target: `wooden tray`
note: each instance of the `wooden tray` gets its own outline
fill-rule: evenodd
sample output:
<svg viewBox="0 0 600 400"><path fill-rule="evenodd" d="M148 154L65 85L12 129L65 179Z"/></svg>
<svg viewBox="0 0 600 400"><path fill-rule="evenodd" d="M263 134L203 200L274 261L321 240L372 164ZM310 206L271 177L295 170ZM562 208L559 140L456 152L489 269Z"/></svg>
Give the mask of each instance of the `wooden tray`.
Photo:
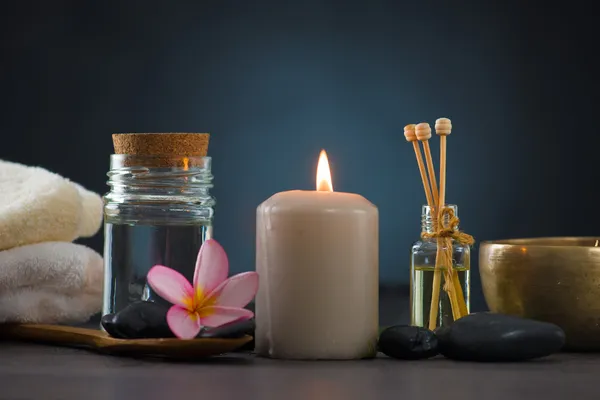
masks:
<svg viewBox="0 0 600 400"><path fill-rule="evenodd" d="M233 351L239 348L252 340L251 336L246 335L239 338L205 338L185 340L172 338L160 339L116 339L99 330L57 325L25 324L5 324L0 326L0 338L5 340L22 341L78 348L84 348L102 353L114 355L123 355L137 357L157 357L192 360L214 356Z"/></svg>

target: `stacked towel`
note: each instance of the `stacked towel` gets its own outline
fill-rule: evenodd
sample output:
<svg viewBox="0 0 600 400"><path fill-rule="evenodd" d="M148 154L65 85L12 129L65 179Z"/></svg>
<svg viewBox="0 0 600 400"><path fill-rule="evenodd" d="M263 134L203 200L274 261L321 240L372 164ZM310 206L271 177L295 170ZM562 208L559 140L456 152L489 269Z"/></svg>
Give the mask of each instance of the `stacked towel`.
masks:
<svg viewBox="0 0 600 400"><path fill-rule="evenodd" d="M38 167L32 167L0 160L0 322L51 323L82 323L101 310L103 281L103 261L101 256L92 249L71 242L80 237L91 237L99 231L102 223L102 200L100 196L65 178Z"/></svg>

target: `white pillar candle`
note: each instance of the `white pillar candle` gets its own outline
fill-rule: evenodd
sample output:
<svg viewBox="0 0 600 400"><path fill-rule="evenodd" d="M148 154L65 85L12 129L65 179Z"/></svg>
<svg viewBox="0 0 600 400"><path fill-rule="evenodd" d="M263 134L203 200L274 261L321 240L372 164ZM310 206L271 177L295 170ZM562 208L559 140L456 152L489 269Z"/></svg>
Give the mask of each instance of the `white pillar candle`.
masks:
<svg viewBox="0 0 600 400"><path fill-rule="evenodd" d="M378 208L360 195L333 191L326 154L322 151L317 174L317 191L288 191L275 194L257 208L256 265L260 280L256 301L255 319L256 323L255 344L258 355L287 359L357 359L375 356L379 322L378 313Z"/></svg>

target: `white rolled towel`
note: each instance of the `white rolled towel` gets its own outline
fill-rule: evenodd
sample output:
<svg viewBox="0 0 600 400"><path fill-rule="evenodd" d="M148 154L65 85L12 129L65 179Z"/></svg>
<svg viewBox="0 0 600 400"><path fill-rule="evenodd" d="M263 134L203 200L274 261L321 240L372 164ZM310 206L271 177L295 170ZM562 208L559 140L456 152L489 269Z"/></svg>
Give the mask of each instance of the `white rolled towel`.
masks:
<svg viewBox="0 0 600 400"><path fill-rule="evenodd" d="M103 219L103 200L99 195L86 189L79 184L73 183L77 189L81 200L82 210L82 214L80 217L78 229L78 237L92 237L100 230Z"/></svg>
<svg viewBox="0 0 600 400"><path fill-rule="evenodd" d="M100 196L61 176L39 167L26 166L21 164L0 160L0 251L25 245L50 241L59 241L70 242L80 237L91 237L99 231L102 221L102 200Z"/></svg>
<svg viewBox="0 0 600 400"><path fill-rule="evenodd" d="M79 323L87 321L91 316L101 311L103 284L103 258L93 250L83 245L63 242L47 242L14 248L0 252L0 323L8 322L53 324L62 323Z"/></svg>

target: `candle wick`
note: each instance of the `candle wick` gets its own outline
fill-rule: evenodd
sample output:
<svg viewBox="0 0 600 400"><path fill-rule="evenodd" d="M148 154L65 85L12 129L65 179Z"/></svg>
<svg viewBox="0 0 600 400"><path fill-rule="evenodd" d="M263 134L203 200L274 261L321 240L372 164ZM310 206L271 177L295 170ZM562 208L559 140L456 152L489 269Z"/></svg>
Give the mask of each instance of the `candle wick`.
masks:
<svg viewBox="0 0 600 400"><path fill-rule="evenodd" d="M317 191L328 192L332 192L333 190L331 183L325 180L321 180L318 185L317 187Z"/></svg>

